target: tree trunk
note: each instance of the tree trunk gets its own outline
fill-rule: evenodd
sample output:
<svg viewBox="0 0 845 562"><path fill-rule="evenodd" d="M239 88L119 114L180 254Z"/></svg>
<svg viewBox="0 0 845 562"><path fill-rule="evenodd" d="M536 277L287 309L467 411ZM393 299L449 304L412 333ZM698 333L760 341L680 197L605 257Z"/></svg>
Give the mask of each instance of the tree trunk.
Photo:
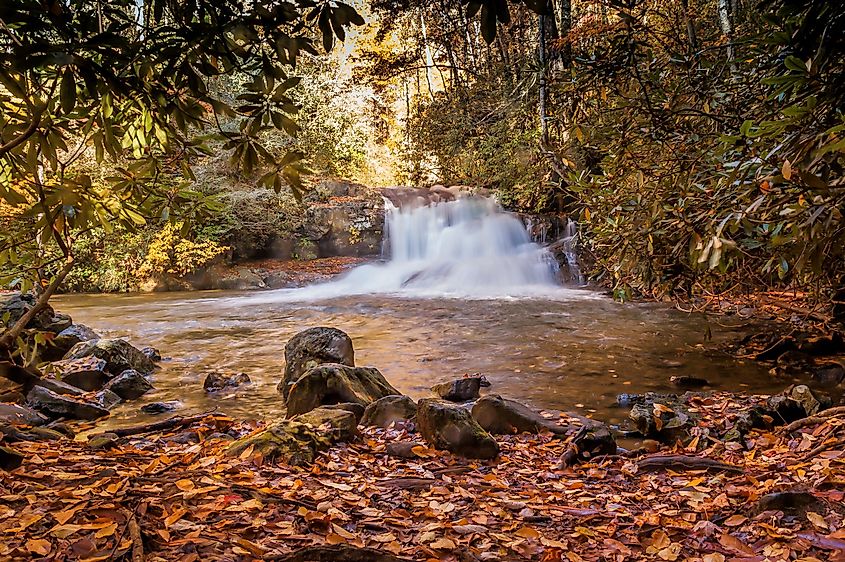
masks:
<svg viewBox="0 0 845 562"><path fill-rule="evenodd" d="M730 0L718 0L718 11L720 27L727 42L726 51L726 55L730 65L731 73L735 74L737 70L735 62L735 52L733 44L734 35Z"/></svg>

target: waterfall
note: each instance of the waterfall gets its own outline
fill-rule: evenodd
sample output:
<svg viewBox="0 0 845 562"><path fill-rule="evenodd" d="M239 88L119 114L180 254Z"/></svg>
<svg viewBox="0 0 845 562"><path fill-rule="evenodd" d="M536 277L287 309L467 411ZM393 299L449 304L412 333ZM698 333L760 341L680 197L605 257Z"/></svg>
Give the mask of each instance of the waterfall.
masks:
<svg viewBox="0 0 845 562"><path fill-rule="evenodd" d="M387 293L429 297L444 296L449 297L488 298L541 295L560 288L557 263L550 252L532 241L522 222L514 216L501 210L493 200L480 198L463 198L429 205L397 208L386 200L385 237L383 252L384 262L359 266L336 280L295 291L300 298L321 298L356 294Z"/></svg>

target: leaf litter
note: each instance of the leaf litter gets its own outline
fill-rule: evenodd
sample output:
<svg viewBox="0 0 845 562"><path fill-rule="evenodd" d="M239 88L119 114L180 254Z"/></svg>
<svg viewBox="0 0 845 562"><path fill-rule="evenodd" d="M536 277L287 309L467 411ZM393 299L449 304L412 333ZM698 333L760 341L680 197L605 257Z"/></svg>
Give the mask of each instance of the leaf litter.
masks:
<svg viewBox="0 0 845 562"><path fill-rule="evenodd" d="M224 454L230 441L216 437L223 432L240 435L265 427L261 422L242 422L213 414L187 428L200 436L200 443L178 443L170 438L183 431L124 438L111 450L93 450L82 441L22 442L14 446L27 456L23 466L10 473L0 471L0 560L117 560L179 561L283 559L285 555L313 547L367 549L421 561L533 561L548 562L656 560L710 562L739 561L845 561L845 451L839 442L845 434L845 418L834 416L792 431L751 431L743 444L718 440L756 398L717 393L694 403L700 417L697 446L666 448L658 454L691 455L741 467L741 472L676 469L639 470L636 459L614 454L564 469L560 460L570 441L550 434L501 436L501 456L494 462L476 462L417 446L414 459L394 458L384 453L387 443L415 437L403 429L362 428L360 441L331 448L307 469L266 461L248 449L236 458ZM762 497L795 490L810 494L813 502L806 510L756 510ZM813 447L829 442L834 447L808 457L805 436L811 436Z"/></svg>

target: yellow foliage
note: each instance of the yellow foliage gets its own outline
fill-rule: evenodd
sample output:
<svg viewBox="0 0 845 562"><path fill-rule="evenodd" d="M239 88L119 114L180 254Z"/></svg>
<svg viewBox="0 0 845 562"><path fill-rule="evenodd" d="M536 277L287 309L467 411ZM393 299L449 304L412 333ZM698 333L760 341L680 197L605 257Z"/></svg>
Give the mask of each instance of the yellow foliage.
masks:
<svg viewBox="0 0 845 562"><path fill-rule="evenodd" d="M207 264L230 249L226 246L222 246L212 241L193 241L182 237L180 233L182 223L173 224L169 223L152 239L138 273L144 277L165 273L177 275L186 275Z"/></svg>

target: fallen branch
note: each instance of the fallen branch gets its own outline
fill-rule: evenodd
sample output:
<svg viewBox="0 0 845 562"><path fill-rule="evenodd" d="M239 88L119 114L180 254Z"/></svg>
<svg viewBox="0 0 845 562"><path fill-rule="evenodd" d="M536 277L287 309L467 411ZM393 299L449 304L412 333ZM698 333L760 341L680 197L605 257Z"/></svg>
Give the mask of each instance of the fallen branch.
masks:
<svg viewBox="0 0 845 562"><path fill-rule="evenodd" d="M376 482L375 484L380 487L403 489L417 489L428 488L434 485L439 480L432 478L395 478L393 479L385 480Z"/></svg>
<svg viewBox="0 0 845 562"><path fill-rule="evenodd" d="M401 557L382 551L369 548L362 548L346 545L336 545L332 546L320 546L303 548L292 553L281 555L273 555L265 556L263 560L281 562L413 562L410 558Z"/></svg>
<svg viewBox="0 0 845 562"><path fill-rule="evenodd" d="M824 410L813 416L811 416L797 420L788 425L784 429L785 432L790 433L801 428L822 423L828 420L829 418L838 416L841 414L845 414L845 406L839 406Z"/></svg>
<svg viewBox="0 0 845 562"><path fill-rule="evenodd" d="M831 322L833 318L831 316L819 313L815 310L799 306L774 298L763 296L761 300L765 303L794 313L803 315L807 318L810 318L822 322L826 324Z"/></svg>
<svg viewBox="0 0 845 562"><path fill-rule="evenodd" d="M743 473L743 468L738 466L724 463L707 458L682 455L665 455L645 458L638 461L637 465L640 470L659 470L663 469L680 470L716 470L739 473Z"/></svg>
<svg viewBox="0 0 845 562"><path fill-rule="evenodd" d="M119 437L124 437L167 430L185 426L201 421L215 412L209 411L198 415L185 417L183 416L175 416L166 420L131 427L115 429L108 432L116 435Z"/></svg>
<svg viewBox="0 0 845 562"><path fill-rule="evenodd" d="M823 443L811 450L805 455L801 459L802 461L806 461L811 459L820 453L821 453L834 448L845 444L845 437L841 437L831 441Z"/></svg>
<svg viewBox="0 0 845 562"><path fill-rule="evenodd" d="M143 540L141 534L141 530L136 518L133 513L129 519L128 524L128 529L131 541L132 541L131 562L143 562L144 560Z"/></svg>

